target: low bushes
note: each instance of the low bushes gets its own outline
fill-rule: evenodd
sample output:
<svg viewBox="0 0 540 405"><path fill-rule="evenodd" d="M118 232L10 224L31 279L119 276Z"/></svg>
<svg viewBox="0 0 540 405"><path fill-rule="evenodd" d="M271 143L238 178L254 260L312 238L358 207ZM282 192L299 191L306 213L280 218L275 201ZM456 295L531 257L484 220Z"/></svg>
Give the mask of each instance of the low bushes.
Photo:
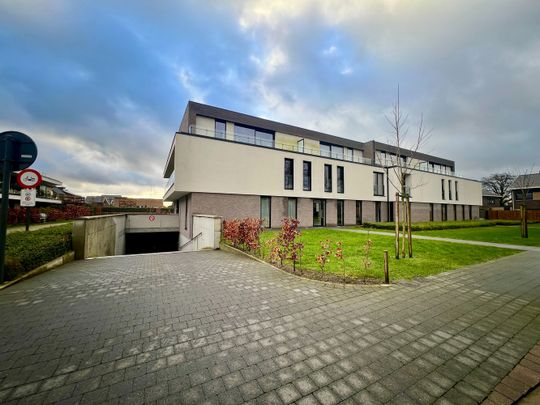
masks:
<svg viewBox="0 0 540 405"><path fill-rule="evenodd" d="M500 225L519 225L521 221L499 220L483 220L481 221L455 221L433 222L427 222L413 223L411 227L412 231L436 230L466 228L479 227L486 227ZM369 228L389 230L394 230L395 226L394 222L364 222L362 227Z"/></svg>
<svg viewBox="0 0 540 405"><path fill-rule="evenodd" d="M223 239L224 239L235 247L252 252L257 251L260 247L260 235L262 232L262 220L257 218L247 218L243 219L223 220Z"/></svg>
<svg viewBox="0 0 540 405"><path fill-rule="evenodd" d="M47 215L47 221L66 220L71 220L83 216L87 216L92 214L91 208L84 206L68 204L61 209L49 207L43 208L31 208L31 222L35 223L39 223L41 219L39 214L43 213ZM16 208L10 208L8 212L8 224L14 225L17 224L24 224L26 216L26 209L18 207Z"/></svg>
<svg viewBox="0 0 540 405"><path fill-rule="evenodd" d="M6 255L5 278L7 281L15 278L48 262L67 253L72 250L72 224L66 224L42 229L30 232L15 232L7 234L6 247Z"/></svg>

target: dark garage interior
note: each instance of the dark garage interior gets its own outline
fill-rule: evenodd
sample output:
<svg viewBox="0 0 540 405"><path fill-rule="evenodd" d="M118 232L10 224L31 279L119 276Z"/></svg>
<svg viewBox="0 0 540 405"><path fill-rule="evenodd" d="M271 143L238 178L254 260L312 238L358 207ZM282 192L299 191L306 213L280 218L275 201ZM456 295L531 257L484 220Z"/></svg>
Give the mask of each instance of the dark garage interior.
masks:
<svg viewBox="0 0 540 405"><path fill-rule="evenodd" d="M144 232L140 233L126 233L125 238L126 236L125 254L131 254L150 253L178 251L179 232Z"/></svg>

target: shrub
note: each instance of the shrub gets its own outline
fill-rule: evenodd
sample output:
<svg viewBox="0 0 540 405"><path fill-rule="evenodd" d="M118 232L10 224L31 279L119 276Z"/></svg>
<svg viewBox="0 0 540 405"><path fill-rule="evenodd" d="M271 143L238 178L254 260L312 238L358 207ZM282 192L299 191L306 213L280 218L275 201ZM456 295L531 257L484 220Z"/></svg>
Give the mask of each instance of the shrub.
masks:
<svg viewBox="0 0 540 405"><path fill-rule="evenodd" d="M234 246L245 250L254 251L260 249L260 235L262 231L262 220L257 218L246 218L242 220L236 219L223 221L223 238Z"/></svg>
<svg viewBox="0 0 540 405"><path fill-rule="evenodd" d="M485 220L475 221L467 220L465 221L455 221L433 222L427 222L413 223L411 227L411 231L437 230L465 228L480 227L486 227L500 225L498 226L507 225L519 225L520 221L504 220ZM394 230L395 228L394 222L364 222L363 227L368 228L390 230Z"/></svg>
<svg viewBox="0 0 540 405"><path fill-rule="evenodd" d="M72 239L71 241L72 227L71 223L66 225L56 226L29 232L14 232L7 235L6 246L6 261L5 272L6 280L11 280L48 262L72 250Z"/></svg>
<svg viewBox="0 0 540 405"><path fill-rule="evenodd" d="M331 244L330 240L326 239L328 240L322 241L320 242L321 248L321 254L317 255L316 259L322 272L323 271L327 262L329 262L331 254L332 253L330 249Z"/></svg>
<svg viewBox="0 0 540 405"><path fill-rule="evenodd" d="M270 260L275 263L279 262L280 266L282 266L284 260L289 259L293 262L293 270L296 270L296 263L299 259L303 248L303 244L295 241L300 234L298 230L298 226L300 222L296 219L290 218L284 218L282 221L282 226L281 230L275 238L267 242L271 247L270 254Z"/></svg>

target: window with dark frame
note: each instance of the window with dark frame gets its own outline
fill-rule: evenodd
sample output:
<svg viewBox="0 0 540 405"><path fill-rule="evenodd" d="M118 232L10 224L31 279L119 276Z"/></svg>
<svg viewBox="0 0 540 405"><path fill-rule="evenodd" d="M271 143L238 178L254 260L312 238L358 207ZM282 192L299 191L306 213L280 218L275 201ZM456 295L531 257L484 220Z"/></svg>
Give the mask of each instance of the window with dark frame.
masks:
<svg viewBox="0 0 540 405"><path fill-rule="evenodd" d="M215 137L221 139L225 139L226 137L226 123L225 121L216 119L215 122Z"/></svg>
<svg viewBox="0 0 540 405"><path fill-rule="evenodd" d="M287 215L290 219L291 218L297 219L297 199L295 198L288 198L287 201L287 211L288 211Z"/></svg>
<svg viewBox="0 0 540 405"><path fill-rule="evenodd" d="M332 192L332 166L325 163L324 168L324 191L327 192Z"/></svg>
<svg viewBox="0 0 540 405"><path fill-rule="evenodd" d="M356 200L356 223L357 225L361 225L362 223L362 201L358 200L357 202Z"/></svg>
<svg viewBox="0 0 540 405"><path fill-rule="evenodd" d="M306 191L311 191L311 162L307 161L303 161L303 190Z"/></svg>
<svg viewBox="0 0 540 405"><path fill-rule="evenodd" d="M294 188L294 161L293 159L285 158L284 161L284 188L288 190L293 190Z"/></svg>
<svg viewBox="0 0 540 405"><path fill-rule="evenodd" d="M430 214L429 219L431 222L434 221L434 204L432 203L430 203Z"/></svg>
<svg viewBox="0 0 540 405"><path fill-rule="evenodd" d="M455 193L455 200L457 201L459 200L458 193L458 181L455 181L455 185L454 189Z"/></svg>
<svg viewBox="0 0 540 405"><path fill-rule="evenodd" d="M380 201L376 201L375 204L375 221L377 222L381 222L382 220L381 206L381 202Z"/></svg>
<svg viewBox="0 0 540 405"><path fill-rule="evenodd" d="M441 179L441 186L442 200L445 200L446 199L445 192L445 180L443 179Z"/></svg>
<svg viewBox="0 0 540 405"><path fill-rule="evenodd" d="M383 196L385 195L384 182L384 173L378 172L374 172L374 195L377 196Z"/></svg>
<svg viewBox="0 0 540 405"><path fill-rule="evenodd" d="M188 229L187 225L188 217L188 196L186 196L185 203L185 204L184 223L184 229L186 230Z"/></svg>
<svg viewBox="0 0 540 405"><path fill-rule="evenodd" d="M275 135L274 132L256 128L253 128L237 124L234 124L234 131L235 141L245 143L252 144L269 147L274 147L274 139Z"/></svg>
<svg viewBox="0 0 540 405"><path fill-rule="evenodd" d="M271 226L271 197L267 196L261 196L260 199L260 217L263 221L263 227L268 228L272 227Z"/></svg>
<svg viewBox="0 0 540 405"><path fill-rule="evenodd" d="M340 166L337 166L337 192L340 193L344 193L344 167Z"/></svg>
<svg viewBox="0 0 540 405"><path fill-rule="evenodd" d="M449 200L452 200L452 181L450 180L448 180L448 190Z"/></svg>
<svg viewBox="0 0 540 405"><path fill-rule="evenodd" d="M343 226L344 224L344 200L337 200L337 225L339 226Z"/></svg>

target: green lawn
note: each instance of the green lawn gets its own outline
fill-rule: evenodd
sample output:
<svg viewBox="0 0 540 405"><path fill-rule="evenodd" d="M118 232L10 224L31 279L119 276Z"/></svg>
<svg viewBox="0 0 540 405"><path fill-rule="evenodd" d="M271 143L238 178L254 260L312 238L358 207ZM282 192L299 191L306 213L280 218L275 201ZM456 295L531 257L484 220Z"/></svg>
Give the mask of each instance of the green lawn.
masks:
<svg viewBox="0 0 540 405"><path fill-rule="evenodd" d="M383 251L388 249L390 258L389 265L390 280L407 279L427 276L473 264L492 260L518 252L514 250L421 240L414 241L414 258L396 260L393 256L393 238L380 235L369 235L373 243L370 255L372 266L366 270L363 265L363 247L369 236L364 234L326 229L310 229L302 231L300 239L304 246L303 255L297 267L321 271L315 257L321 252L320 242L329 239L333 242L331 250L335 251L335 242L339 241L343 243L344 262L340 262L332 255L324 270L326 272L342 274L344 270L347 276L357 278L370 278L383 279ZM265 231L261 237L262 243L275 235L277 231Z"/></svg>
<svg viewBox="0 0 540 405"><path fill-rule="evenodd" d="M540 224L531 224L528 226L529 234L529 238L520 238L520 226L496 226L476 228L449 229L443 230L439 230L417 231L413 234L420 235L449 238L469 240L511 244L531 246L540 246Z"/></svg>

